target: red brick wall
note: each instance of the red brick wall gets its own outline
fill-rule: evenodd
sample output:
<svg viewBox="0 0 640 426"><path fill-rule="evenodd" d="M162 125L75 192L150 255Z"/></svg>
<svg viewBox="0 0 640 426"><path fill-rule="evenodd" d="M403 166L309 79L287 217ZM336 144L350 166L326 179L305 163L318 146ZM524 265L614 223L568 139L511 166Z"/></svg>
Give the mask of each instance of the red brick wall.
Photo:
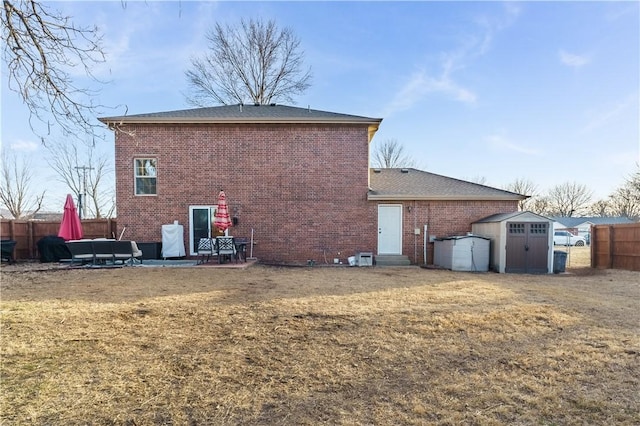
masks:
<svg viewBox="0 0 640 426"><path fill-rule="evenodd" d="M126 225L125 238L140 241L161 241L161 225L178 220L185 228L185 245L188 253L188 211L190 205L214 205L220 188L225 190L231 214L236 213L240 223L229 231L231 235L248 238L253 227L256 244L253 251L254 256L267 263L304 263L311 258L319 264L332 261L337 257L346 263L348 257L359 251L377 252L377 202L367 202L368 166L367 126L359 125L136 125L116 135L116 179L118 235ZM471 231L471 223L492 214L517 211L517 201L405 201L403 211L403 252L414 263L423 263L423 225L428 224L428 234L439 237L464 234ZM133 161L137 157L157 157L157 196L134 196ZM433 247L431 242L428 247L428 263L432 263ZM421 235L414 235L414 228L420 228Z"/></svg>
<svg viewBox="0 0 640 426"><path fill-rule="evenodd" d="M161 226L177 220L185 227L185 246L188 252L188 211L190 205L214 205L220 188L225 190L231 214L236 210L239 224L230 230L231 235L248 238L253 227L256 244L252 253L262 261L274 263L305 263L309 258L323 264L326 256L330 263L339 251L343 260L357 251L376 251L376 206L367 202L368 150L367 125L259 125L204 125L131 125L116 135L116 183L118 232L127 227L123 238L145 241L161 241ZM132 160L137 157L157 157L157 196L134 196Z"/></svg>
<svg viewBox="0 0 640 426"><path fill-rule="evenodd" d="M403 201L403 254L407 255L413 264L423 264L424 236L424 224L428 226L427 236L432 235L440 237L463 235L471 231L471 223L493 214L513 212L518 211L518 201L460 201ZM428 264L433 264L433 257L434 243L428 243L427 252ZM420 235L414 235L414 228L420 228ZM376 221L377 216L373 216Z"/></svg>

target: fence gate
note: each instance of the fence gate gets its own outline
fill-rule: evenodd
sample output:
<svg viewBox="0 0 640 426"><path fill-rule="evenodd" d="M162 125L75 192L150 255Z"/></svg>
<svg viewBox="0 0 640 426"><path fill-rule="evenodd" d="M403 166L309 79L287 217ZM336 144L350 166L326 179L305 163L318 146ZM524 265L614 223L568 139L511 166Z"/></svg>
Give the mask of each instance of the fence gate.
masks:
<svg viewBox="0 0 640 426"><path fill-rule="evenodd" d="M507 222L506 259L505 272L510 273L548 273L549 235L548 237L549 228L548 223L527 222L515 223Z"/></svg>
<svg viewBox="0 0 640 426"><path fill-rule="evenodd" d="M628 224L602 225L593 226L591 234L591 266L595 268L605 268L622 269L634 271L640 271L640 223L630 223Z"/></svg>

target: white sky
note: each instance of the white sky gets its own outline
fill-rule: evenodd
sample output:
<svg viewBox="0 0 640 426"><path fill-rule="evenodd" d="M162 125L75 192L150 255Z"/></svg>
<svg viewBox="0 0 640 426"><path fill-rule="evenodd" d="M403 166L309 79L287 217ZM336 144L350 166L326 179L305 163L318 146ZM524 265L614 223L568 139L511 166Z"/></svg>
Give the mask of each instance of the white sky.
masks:
<svg viewBox="0 0 640 426"><path fill-rule="evenodd" d="M183 95L187 88L184 72L190 65L189 58L206 50L205 32L216 22L236 24L241 18L275 19L280 26L290 26L298 36L314 76L311 89L297 99L296 106L384 119L373 142L396 138L423 170L463 179L485 178L488 185L499 187L523 177L537 184L540 192L565 181L586 184L594 193L594 200L609 196L640 163L640 19L638 2L194 2L174 2L83 2L47 3L50 7L61 8L81 25L97 25L103 31L107 62L96 73L109 83L101 89L99 102L117 109L104 111L104 115L133 114L188 108ZM48 188L47 207L61 211L67 191L45 164L46 152L29 127L27 110L7 87L4 66L2 84L2 146L28 154L36 163L38 185ZM107 132L106 142L98 142L106 154L113 156L113 136Z"/></svg>

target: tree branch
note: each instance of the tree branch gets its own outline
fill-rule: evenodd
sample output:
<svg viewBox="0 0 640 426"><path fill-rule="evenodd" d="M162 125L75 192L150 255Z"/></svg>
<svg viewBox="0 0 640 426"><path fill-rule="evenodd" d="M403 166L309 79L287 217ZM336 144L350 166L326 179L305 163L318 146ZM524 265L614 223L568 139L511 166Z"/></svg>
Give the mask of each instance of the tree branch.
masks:
<svg viewBox="0 0 640 426"><path fill-rule="evenodd" d="M95 130L102 126L94 119L101 106L93 101L98 93L74 85L69 70L82 65L87 76L100 83L90 71L95 64L104 62L105 58L101 45L101 37L96 28L78 28L66 17L34 0L11 1L3 0L2 23L3 58L7 64L9 89L18 93L29 112L29 120L32 130L41 137L50 133L52 123L57 124L64 135L77 135L96 134ZM35 119L46 126L46 132L36 129Z"/></svg>

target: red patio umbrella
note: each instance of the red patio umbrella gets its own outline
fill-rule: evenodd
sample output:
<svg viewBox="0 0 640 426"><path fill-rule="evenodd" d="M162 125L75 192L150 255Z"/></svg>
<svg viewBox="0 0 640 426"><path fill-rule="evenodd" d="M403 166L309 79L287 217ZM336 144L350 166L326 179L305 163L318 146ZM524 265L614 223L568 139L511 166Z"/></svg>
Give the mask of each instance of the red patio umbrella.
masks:
<svg viewBox="0 0 640 426"><path fill-rule="evenodd" d="M83 237L82 225L75 206L72 196L68 193L64 207L64 211L58 235L66 241L80 239Z"/></svg>
<svg viewBox="0 0 640 426"><path fill-rule="evenodd" d="M217 228L222 232L223 232L232 226L232 223L230 218L226 201L226 196L223 190L221 190L218 196L217 210L215 214L214 225Z"/></svg>

